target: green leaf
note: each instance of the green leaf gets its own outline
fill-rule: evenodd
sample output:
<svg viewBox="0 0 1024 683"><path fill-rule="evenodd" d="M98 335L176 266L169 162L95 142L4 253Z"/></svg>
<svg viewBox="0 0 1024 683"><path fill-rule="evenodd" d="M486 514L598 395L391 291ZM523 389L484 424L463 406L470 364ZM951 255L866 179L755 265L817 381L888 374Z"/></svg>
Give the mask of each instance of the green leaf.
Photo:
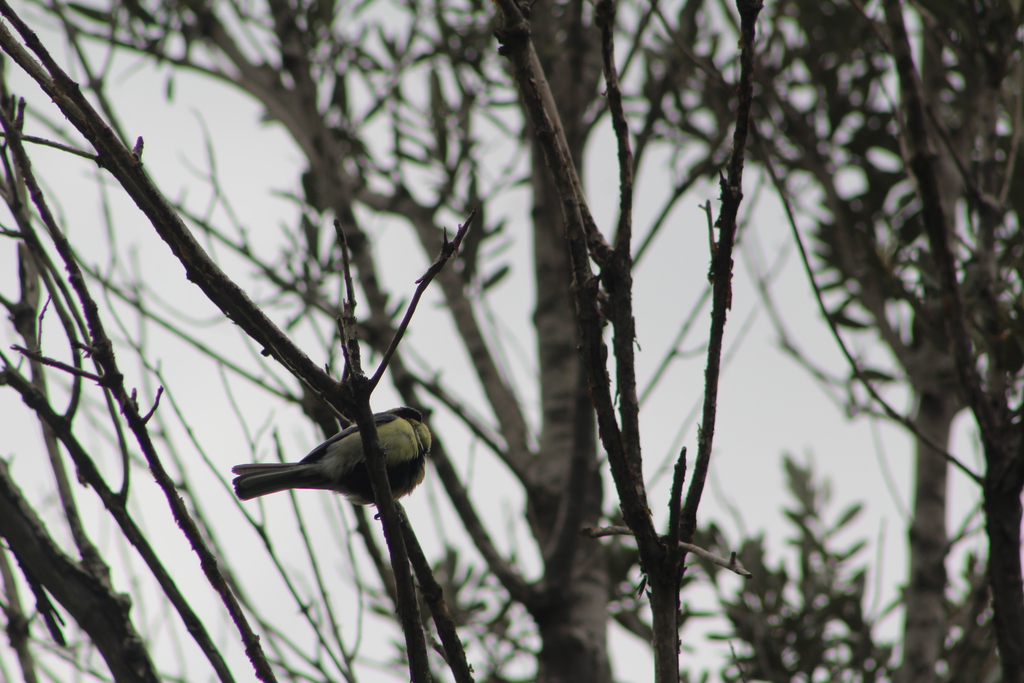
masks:
<svg viewBox="0 0 1024 683"><path fill-rule="evenodd" d="M511 269L509 265L506 264L498 268L496 272L485 279L481 287L483 291L485 291L499 283L502 280L510 273Z"/></svg>
<svg viewBox="0 0 1024 683"><path fill-rule="evenodd" d="M844 562L856 554L867 545L867 541L859 541L845 551L836 554L835 556L839 562Z"/></svg>
<svg viewBox="0 0 1024 683"><path fill-rule="evenodd" d="M859 515L863 508L863 505L859 503L855 503L847 508L842 514L833 529L833 532L838 531L855 519Z"/></svg>

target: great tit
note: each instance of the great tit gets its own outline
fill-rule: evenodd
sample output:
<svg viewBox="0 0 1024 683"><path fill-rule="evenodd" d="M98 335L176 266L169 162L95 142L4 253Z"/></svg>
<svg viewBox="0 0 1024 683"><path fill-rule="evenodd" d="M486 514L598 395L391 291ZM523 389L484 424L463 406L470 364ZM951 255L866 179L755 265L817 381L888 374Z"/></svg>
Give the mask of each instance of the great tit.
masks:
<svg viewBox="0 0 1024 683"><path fill-rule="evenodd" d="M362 439L357 426L353 425L335 435L315 448L298 463L240 464L231 469L238 476L232 481L238 499L245 500L288 489L321 489L337 491L352 502L367 505L376 503L363 453ZM398 407L373 416L385 454L385 464L393 494L396 499L408 494L423 481L425 470L425 459L431 447L431 435L419 411L408 407Z"/></svg>

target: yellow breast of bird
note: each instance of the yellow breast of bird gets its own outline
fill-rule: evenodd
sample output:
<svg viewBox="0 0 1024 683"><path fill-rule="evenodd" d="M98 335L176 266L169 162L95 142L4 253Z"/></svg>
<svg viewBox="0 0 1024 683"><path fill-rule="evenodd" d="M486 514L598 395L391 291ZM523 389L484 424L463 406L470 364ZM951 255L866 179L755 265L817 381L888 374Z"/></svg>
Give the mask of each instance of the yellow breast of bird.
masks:
<svg viewBox="0 0 1024 683"><path fill-rule="evenodd" d="M398 419L378 425L378 434L385 452L385 462L403 461L414 458L419 450L414 430L408 422L402 419ZM359 432L355 432L329 446L326 454L320 461L321 470L329 479L339 479L364 459L362 447L362 437Z"/></svg>
<svg viewBox="0 0 1024 683"><path fill-rule="evenodd" d="M386 454L386 462L390 462L410 460L416 457L419 451L419 447L415 432L411 424L402 418L393 422L383 425L384 429L378 429L380 438Z"/></svg>

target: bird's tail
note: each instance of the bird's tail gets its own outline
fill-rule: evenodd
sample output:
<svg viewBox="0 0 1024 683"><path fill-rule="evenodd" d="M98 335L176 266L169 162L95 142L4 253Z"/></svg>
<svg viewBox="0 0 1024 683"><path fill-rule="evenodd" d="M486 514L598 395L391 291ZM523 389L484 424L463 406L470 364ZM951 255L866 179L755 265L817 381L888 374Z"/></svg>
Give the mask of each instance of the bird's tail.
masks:
<svg viewBox="0 0 1024 683"><path fill-rule="evenodd" d="M231 471L238 476L232 481L238 499L245 500L289 489L299 488L308 489L331 489L330 482L326 481L316 465L297 463L277 463L255 464L236 465Z"/></svg>

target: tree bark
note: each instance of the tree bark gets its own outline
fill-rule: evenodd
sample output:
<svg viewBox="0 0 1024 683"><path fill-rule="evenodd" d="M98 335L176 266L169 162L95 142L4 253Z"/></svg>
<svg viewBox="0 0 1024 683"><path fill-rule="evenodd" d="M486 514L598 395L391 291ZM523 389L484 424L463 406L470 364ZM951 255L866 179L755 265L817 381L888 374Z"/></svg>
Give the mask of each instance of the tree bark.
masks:
<svg viewBox="0 0 1024 683"><path fill-rule="evenodd" d="M944 449L948 443L951 425L960 404L953 392L935 392L927 390L920 394L914 420L921 434L916 440L916 458L913 515L909 531L910 569L905 596L904 657L897 677L900 683L924 683L934 681L936 664L940 658L947 627L945 609L943 604L947 578L945 563L948 547L947 518L948 464L921 436Z"/></svg>
<svg viewBox="0 0 1024 683"><path fill-rule="evenodd" d="M598 468L595 417L578 348L579 336L571 288L572 276L560 199L540 147L534 142L532 156L534 271L537 294L534 321L537 333L542 421L538 453L528 472L528 518L545 560L544 598L530 611L540 630L542 645L538 658L538 683L612 683L607 646L609 580L605 545L576 535L580 528L600 523L603 486ZM574 161L579 166L589 127L583 122L587 106L592 102L601 74L599 44L597 30L583 21L583 3L577 0L557 9L565 14L555 17L551 6L534 5L532 27L535 45L551 86Z"/></svg>
<svg viewBox="0 0 1024 683"><path fill-rule="evenodd" d="M538 334L542 420L539 452L529 471L528 517L546 560L545 575L547 594L541 609L532 610L543 643L538 659L538 683L585 682L610 683L612 679L607 650L607 606L609 583L605 546L597 541L581 539L573 532L558 533L574 518L575 529L600 524L602 489L596 454L595 418L587 390L587 381L578 350L578 335L570 289L571 276L560 205L541 152L534 147L534 248L537 297L534 321ZM573 463L583 459L583 477L573 477ZM559 548L558 544L572 544L572 548Z"/></svg>
<svg viewBox="0 0 1024 683"><path fill-rule="evenodd" d="M1024 635L1019 628L1024 622L1024 584L1022 584L1021 545L1022 506L1019 486L1009 486L998 477L992 477L991 473L998 468L991 468L986 481L985 502L986 530L989 541L989 569L995 627L1004 683L1022 683L1024 679Z"/></svg>

